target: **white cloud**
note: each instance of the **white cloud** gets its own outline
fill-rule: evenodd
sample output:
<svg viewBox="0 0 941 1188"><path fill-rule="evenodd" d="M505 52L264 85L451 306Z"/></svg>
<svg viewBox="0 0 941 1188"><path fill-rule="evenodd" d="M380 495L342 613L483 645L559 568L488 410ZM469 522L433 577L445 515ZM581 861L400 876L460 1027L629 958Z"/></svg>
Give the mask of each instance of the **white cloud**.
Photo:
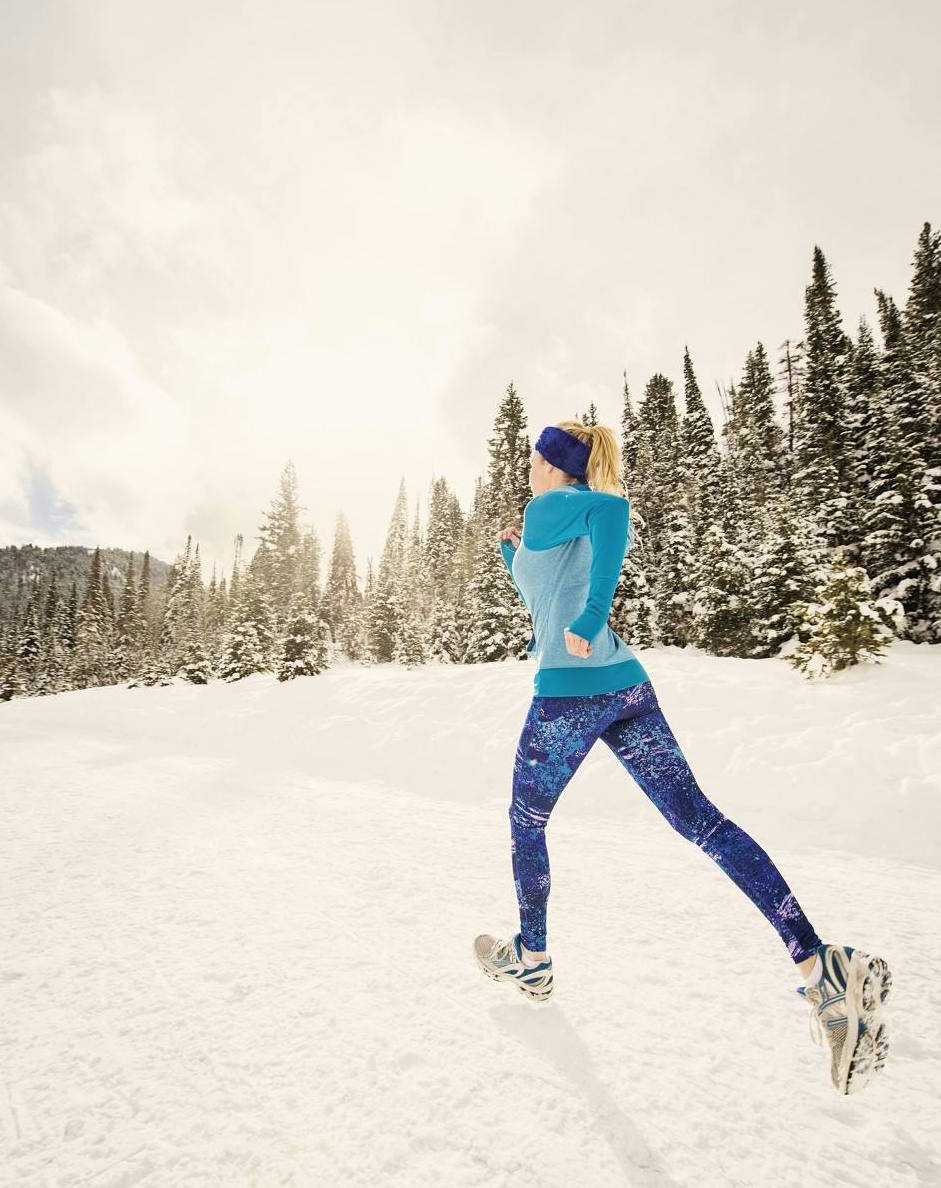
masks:
<svg viewBox="0 0 941 1188"><path fill-rule="evenodd" d="M714 384L735 374L758 337L772 353L783 336L799 334L814 242L831 256L849 329L879 283L903 300L913 243L941 179L941 160L928 150L939 89L932 56L939 13L887 23L873 3L768 13L737 3L646 8L601 2L589 20L567 5L322 4L301 0L154 4L60 2L7 7L0 63L0 504L22 511L31 467L42 472L95 539L175 553L189 530L227 568L236 531L250 544L288 456L295 462L308 512L328 550L338 507L348 512L359 562L378 553L400 476L422 497L432 474L446 473L469 501L496 403L512 378L537 429L595 398L604 419L617 424L624 367L636 402L652 371L666 371L681 386L682 348L688 342L703 392L716 411Z"/></svg>

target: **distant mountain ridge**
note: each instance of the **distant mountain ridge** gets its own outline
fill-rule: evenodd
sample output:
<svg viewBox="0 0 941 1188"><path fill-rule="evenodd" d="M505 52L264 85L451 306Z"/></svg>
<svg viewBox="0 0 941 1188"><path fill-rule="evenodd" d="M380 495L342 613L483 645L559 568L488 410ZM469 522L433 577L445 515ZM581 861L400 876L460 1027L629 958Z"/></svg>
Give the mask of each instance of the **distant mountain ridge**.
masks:
<svg viewBox="0 0 941 1188"><path fill-rule="evenodd" d="M16 599L17 590L25 590L37 581L48 588L54 577L61 591L67 592L74 580L80 593L84 588L95 546L65 545L44 547L27 544L0 547L0 606ZM116 548L101 548L102 573L107 573L113 593L119 593L126 572L131 550ZM169 564L151 555L151 589L157 591L166 585ZM133 550L135 579L139 579L145 549Z"/></svg>

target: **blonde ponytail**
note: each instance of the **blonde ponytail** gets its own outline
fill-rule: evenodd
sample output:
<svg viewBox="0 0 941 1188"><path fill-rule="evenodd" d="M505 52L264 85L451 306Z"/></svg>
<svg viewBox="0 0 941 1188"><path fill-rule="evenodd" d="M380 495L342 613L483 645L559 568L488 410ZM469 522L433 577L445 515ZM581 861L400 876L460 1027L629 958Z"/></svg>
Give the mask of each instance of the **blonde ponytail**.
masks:
<svg viewBox="0 0 941 1188"><path fill-rule="evenodd" d="M567 420L556 423L556 427L572 434L590 446L591 451L587 467L587 483L593 490L606 492L627 498L627 492L624 484L621 453L617 438L611 428L605 425L587 426L576 420Z"/></svg>

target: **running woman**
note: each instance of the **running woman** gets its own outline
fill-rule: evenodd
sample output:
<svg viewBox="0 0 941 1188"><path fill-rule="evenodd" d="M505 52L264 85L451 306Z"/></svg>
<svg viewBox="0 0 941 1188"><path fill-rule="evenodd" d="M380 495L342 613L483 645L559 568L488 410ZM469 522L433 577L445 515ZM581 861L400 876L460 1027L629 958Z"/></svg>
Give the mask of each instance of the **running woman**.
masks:
<svg viewBox="0 0 941 1188"><path fill-rule="evenodd" d="M534 496L525 507L522 530L505 528L498 537L506 566L531 617L533 630L527 649L535 660L534 692L515 754L509 812L512 865L521 929L509 940L482 933L472 947L477 964L491 979L512 983L531 1001L545 1003L553 993L553 963L547 949L546 914L550 877L545 831L553 806L592 746L600 737L675 830L713 859L753 902L777 931L803 982L795 990L811 1004L810 1023L815 1042L829 1044L831 1082L842 1095L862 1089L885 1064L889 1043L883 1011L893 980L886 962L861 950L822 942L771 858L748 834L719 810L702 792L665 718L649 676L627 643L606 624L629 540L629 500L623 493L620 450L612 429L567 420L541 430L531 458L530 485Z"/></svg>

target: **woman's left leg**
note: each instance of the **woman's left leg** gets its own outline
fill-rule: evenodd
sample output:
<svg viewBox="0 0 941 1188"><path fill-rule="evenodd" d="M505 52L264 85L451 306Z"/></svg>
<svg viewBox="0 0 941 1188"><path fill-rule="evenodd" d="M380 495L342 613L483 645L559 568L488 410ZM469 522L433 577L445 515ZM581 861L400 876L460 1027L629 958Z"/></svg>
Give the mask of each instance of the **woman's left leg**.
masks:
<svg viewBox="0 0 941 1188"><path fill-rule="evenodd" d="M563 791L613 713L611 693L603 695L534 697L531 702L515 753L509 816L511 836L511 862L518 902L522 943L530 953L542 953L546 948L546 916L551 879L545 832L550 815Z"/></svg>
<svg viewBox="0 0 941 1188"><path fill-rule="evenodd" d="M600 736L675 830L713 859L753 902L776 929L796 965L814 955L816 947L822 943L784 879L766 852L745 832L719 810L702 792L657 702L647 713L613 721Z"/></svg>

